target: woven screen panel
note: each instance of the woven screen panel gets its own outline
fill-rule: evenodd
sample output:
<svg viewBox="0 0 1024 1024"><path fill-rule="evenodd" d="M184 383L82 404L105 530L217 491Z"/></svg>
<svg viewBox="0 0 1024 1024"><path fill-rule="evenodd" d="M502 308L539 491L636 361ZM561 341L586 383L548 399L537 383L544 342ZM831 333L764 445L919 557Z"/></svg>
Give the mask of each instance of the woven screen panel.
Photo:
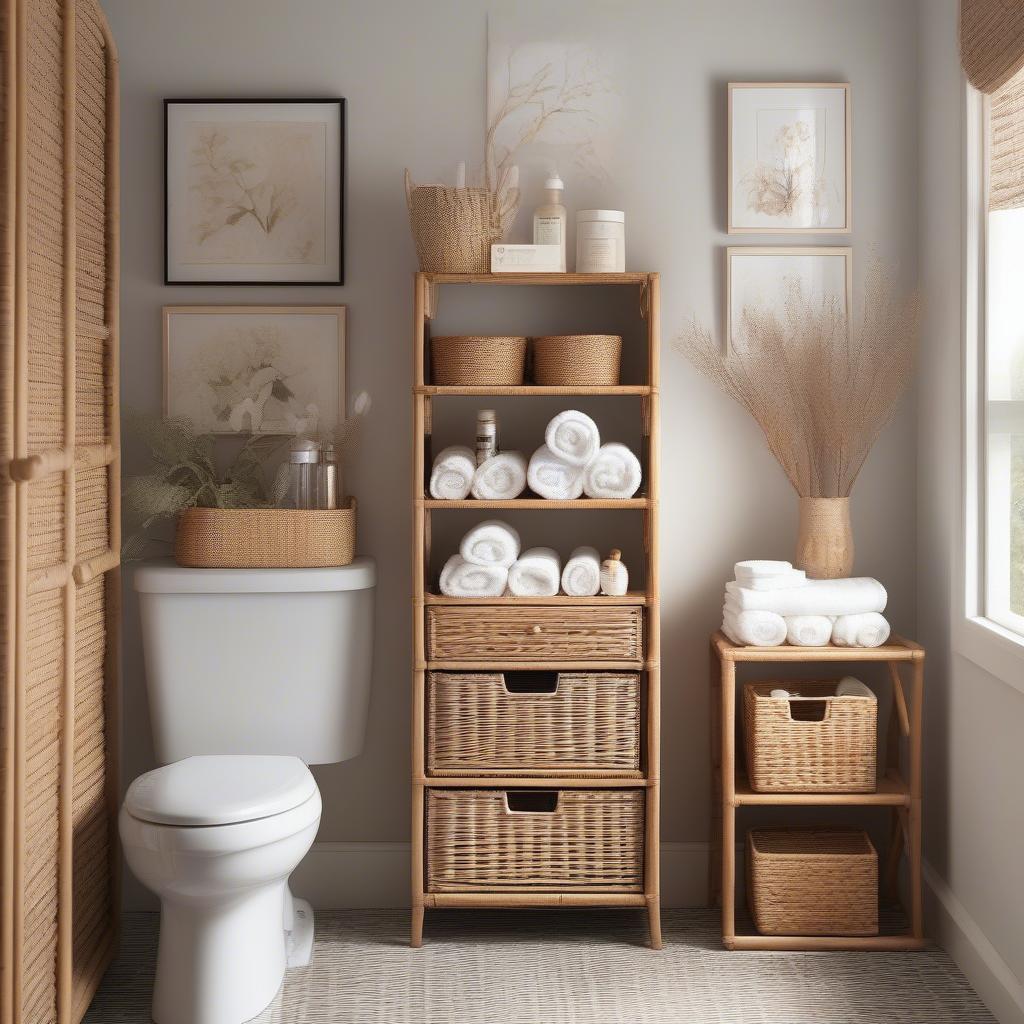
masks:
<svg viewBox="0 0 1024 1024"><path fill-rule="evenodd" d="M989 206L992 211L1024 208L1024 71L992 95L990 111L990 165Z"/></svg>
<svg viewBox="0 0 1024 1024"><path fill-rule="evenodd" d="M1019 0L961 0L960 21L960 52L963 69L972 85L983 92L992 93L1002 87L1024 67L1024 4Z"/></svg>
<svg viewBox="0 0 1024 1024"><path fill-rule="evenodd" d="M108 467L98 467L93 469L81 470L76 474L76 552L78 561L104 553L109 548L109 513L107 492L109 473Z"/></svg>

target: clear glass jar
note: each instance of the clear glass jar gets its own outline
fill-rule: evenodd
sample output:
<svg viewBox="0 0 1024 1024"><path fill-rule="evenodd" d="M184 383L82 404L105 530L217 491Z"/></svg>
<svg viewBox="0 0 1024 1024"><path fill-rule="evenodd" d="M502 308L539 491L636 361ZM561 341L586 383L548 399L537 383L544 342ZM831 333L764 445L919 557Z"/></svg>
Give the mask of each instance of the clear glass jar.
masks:
<svg viewBox="0 0 1024 1024"><path fill-rule="evenodd" d="M290 472L289 487L289 506L296 509L317 509L317 474L320 452L318 442L299 438L292 443L289 453Z"/></svg>
<svg viewBox="0 0 1024 1024"><path fill-rule="evenodd" d="M322 445L320 461L317 468L318 472L318 494L317 507L321 509L337 509L339 505L339 468L336 448L332 442L327 442Z"/></svg>

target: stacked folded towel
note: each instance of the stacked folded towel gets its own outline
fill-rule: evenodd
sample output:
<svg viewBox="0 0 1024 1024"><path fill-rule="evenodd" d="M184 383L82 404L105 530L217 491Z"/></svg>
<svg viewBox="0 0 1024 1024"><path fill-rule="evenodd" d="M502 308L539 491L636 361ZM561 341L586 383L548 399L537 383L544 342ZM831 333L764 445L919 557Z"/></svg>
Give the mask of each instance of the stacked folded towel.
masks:
<svg viewBox="0 0 1024 1024"><path fill-rule="evenodd" d="M734 581L727 583L723 615L723 631L734 643L756 646L772 646L784 643L800 646L815 646L878 647L888 639L891 630L883 615L887 600L885 588L873 578L851 578L831 580L808 580L803 572L796 570L788 562L751 561L736 563Z"/></svg>

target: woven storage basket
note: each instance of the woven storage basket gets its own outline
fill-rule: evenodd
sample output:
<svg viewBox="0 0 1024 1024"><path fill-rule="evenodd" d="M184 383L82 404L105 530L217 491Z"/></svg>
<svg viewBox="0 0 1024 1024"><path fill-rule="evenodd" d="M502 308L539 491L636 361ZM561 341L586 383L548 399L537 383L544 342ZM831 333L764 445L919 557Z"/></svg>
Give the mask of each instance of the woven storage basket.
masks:
<svg viewBox="0 0 1024 1024"><path fill-rule="evenodd" d="M793 685L800 695L789 698L772 698L769 693L780 683L752 683L744 686L744 728L747 770L751 787L755 792L874 792L876 788L876 736L877 702L863 697L838 697L834 695L835 682L800 682Z"/></svg>
<svg viewBox="0 0 1024 1024"><path fill-rule="evenodd" d="M549 891L558 890L640 892L643 884L644 793L641 789L536 791L434 789L427 791L426 821L427 837L427 890L433 892Z"/></svg>
<svg viewBox="0 0 1024 1024"><path fill-rule="evenodd" d="M175 545L175 560L182 566L204 568L290 568L335 567L349 564L354 559L356 520L356 500L351 498L349 508L334 510L249 509L223 509L193 508L184 510L179 517Z"/></svg>
<svg viewBox="0 0 1024 1024"><path fill-rule="evenodd" d="M428 675L427 770L442 775L468 772L485 774L495 772L520 775L553 775L562 772L639 773L640 683L636 673L524 673L514 677L501 674L458 674L435 672Z"/></svg>
<svg viewBox="0 0 1024 1024"><path fill-rule="evenodd" d="M532 339L533 375L535 383L542 386L614 386L619 384L622 337L609 335L564 335L536 337Z"/></svg>
<svg viewBox="0 0 1024 1024"><path fill-rule="evenodd" d="M504 236L517 211L519 195L517 188L500 188L496 193L484 188L462 188L440 185L414 185L407 170L405 183L411 228L421 270L430 273L487 273L490 269L490 247Z"/></svg>
<svg viewBox="0 0 1024 1024"><path fill-rule="evenodd" d="M443 386L517 386L523 384L527 344L527 338L516 336L439 336L431 338L431 375L433 384Z"/></svg>
<svg viewBox="0 0 1024 1024"><path fill-rule="evenodd" d="M558 607L492 606L481 608L466 606L432 606L427 609L427 633L428 657L433 660L456 662L496 661L508 658L530 662L556 663L586 661L635 663L642 657L642 608L616 605L582 607L563 605Z"/></svg>
<svg viewBox="0 0 1024 1024"><path fill-rule="evenodd" d="M835 827L831 828L758 828L748 832L745 856L749 907L757 930L763 934L786 935L873 935L878 933L878 857L868 835L862 829Z"/></svg>

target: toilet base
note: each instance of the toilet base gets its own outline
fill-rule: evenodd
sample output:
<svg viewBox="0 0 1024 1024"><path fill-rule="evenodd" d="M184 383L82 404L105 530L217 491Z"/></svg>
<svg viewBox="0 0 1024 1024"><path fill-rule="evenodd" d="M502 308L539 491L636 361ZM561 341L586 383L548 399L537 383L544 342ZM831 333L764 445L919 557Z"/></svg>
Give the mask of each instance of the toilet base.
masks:
<svg viewBox="0 0 1024 1024"><path fill-rule="evenodd" d="M311 962L313 949L315 926L313 908L308 901L292 896L292 927L286 933L287 968L307 966Z"/></svg>

